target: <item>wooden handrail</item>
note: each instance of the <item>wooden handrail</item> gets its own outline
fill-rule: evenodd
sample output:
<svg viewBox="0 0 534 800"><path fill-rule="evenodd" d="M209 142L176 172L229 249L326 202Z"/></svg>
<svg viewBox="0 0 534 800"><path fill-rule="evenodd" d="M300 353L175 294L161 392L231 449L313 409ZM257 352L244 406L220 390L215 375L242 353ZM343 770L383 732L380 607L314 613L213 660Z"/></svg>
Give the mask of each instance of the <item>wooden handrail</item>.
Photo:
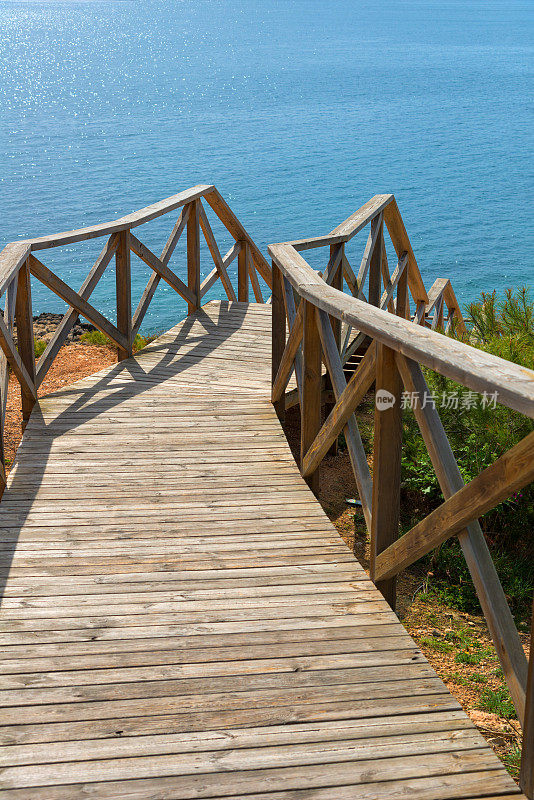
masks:
<svg viewBox="0 0 534 800"><path fill-rule="evenodd" d="M301 297L356 329L412 359L477 392L492 394L497 390L499 402L534 419L534 372L526 368L479 350L461 341L453 339L391 314L345 294L326 284L290 244L271 244L268 250L274 262Z"/></svg>
<svg viewBox="0 0 534 800"><path fill-rule="evenodd" d="M237 296L227 272L228 265L239 255L238 284L239 300L247 299L249 280L257 302L263 302L256 269L270 287L272 282L270 267L253 240L214 186L201 184L112 221L61 233L10 243L0 253L0 294L6 293L5 313L0 313L0 498L5 486L5 468L3 446L3 431L6 408L8 365L21 385L24 426L37 399L37 391L80 313L116 344L119 361L131 356L135 338L161 279L170 285L188 304L188 314L199 308L204 294L220 279L229 300L235 301ZM107 237L104 246L79 290L74 290L35 256L34 252L93 239ZM30 273L67 303L69 307L39 361L35 364L31 296ZM132 233L132 229L178 209L182 210L159 257ZM116 324L112 323L89 302L90 296L115 256ZM137 307L132 316L130 259L132 251L151 269L151 275ZM228 253L222 257L202 201L208 203L235 240ZM181 279L168 265L183 232L187 230L187 282ZM201 283L200 264L200 236L202 232L215 266L213 271ZM16 317L18 344L16 348L11 332Z"/></svg>
<svg viewBox="0 0 534 800"><path fill-rule="evenodd" d="M285 286L286 312L284 316L279 290L273 294L273 376L272 399L279 417L283 419L287 384L294 368L297 375L301 412L301 473L315 492L319 487L319 465L343 430L371 542L371 577L394 608L396 577L400 571L453 535L458 537L520 721L525 723L525 749L522 761L521 782L530 799L534 792L534 670L531 658L530 670L505 596L477 518L534 479L534 432L526 437L465 486L436 408L418 405L413 411L444 495L444 503L399 539L402 431L401 392L428 396L428 388L420 364L516 411L534 418L534 371L474 348L466 342L442 334L441 329L466 331L450 280L438 279L427 294L394 197L378 195L327 236L269 245L275 286ZM354 412L373 383L387 405L375 409L373 473L371 477ZM345 243L368 223L372 226L357 277L344 252ZM313 269L299 251L329 245L330 257L323 275ZM324 423L317 411L324 399L317 366L322 359L337 402L332 406L327 403ZM382 231L386 225L399 260L390 276ZM344 355L358 352L366 352L347 384L343 367ZM341 323L346 327L344 347L334 333ZM409 294L415 302L415 313L410 312ZM344 277L351 295L342 291ZM369 281L367 303L363 287ZM351 330L357 333L348 346ZM286 338L286 316L290 333ZM316 332L312 326L314 308Z"/></svg>
<svg viewBox="0 0 534 800"><path fill-rule="evenodd" d="M0 252L0 296L6 289L27 259L31 250L30 245L24 242L13 242L7 244Z"/></svg>
<svg viewBox="0 0 534 800"><path fill-rule="evenodd" d="M203 196L216 188L210 185L198 185L194 187L115 220L65 232L23 240L23 244L29 245L32 251L53 248L60 246L79 242L133 228L153 220Z"/></svg>

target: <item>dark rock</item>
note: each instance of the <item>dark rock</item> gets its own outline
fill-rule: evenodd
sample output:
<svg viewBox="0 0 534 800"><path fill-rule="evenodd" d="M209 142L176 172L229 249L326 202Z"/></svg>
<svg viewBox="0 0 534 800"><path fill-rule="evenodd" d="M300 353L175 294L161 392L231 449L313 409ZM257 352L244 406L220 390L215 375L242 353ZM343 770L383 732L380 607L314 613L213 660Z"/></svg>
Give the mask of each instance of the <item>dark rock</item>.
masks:
<svg viewBox="0 0 534 800"><path fill-rule="evenodd" d="M64 315L48 312L43 312L38 315L33 317L34 337L39 340L50 341L53 337ZM66 343L79 341L82 335L87 332L95 331L96 329L92 324L85 322L81 322L78 317L77 322L73 326L66 340Z"/></svg>

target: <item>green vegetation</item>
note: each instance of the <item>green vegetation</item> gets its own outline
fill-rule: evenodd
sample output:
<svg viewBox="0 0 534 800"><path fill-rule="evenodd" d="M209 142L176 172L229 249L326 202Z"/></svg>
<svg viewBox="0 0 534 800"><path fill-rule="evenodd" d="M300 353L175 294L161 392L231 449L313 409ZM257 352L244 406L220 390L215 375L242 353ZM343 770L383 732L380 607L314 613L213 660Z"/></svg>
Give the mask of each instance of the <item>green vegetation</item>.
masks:
<svg viewBox="0 0 534 800"><path fill-rule="evenodd" d="M453 645L448 642L442 640L434 637L425 637L420 640L422 645L424 645L436 651L441 652L451 652L453 649Z"/></svg>
<svg viewBox="0 0 534 800"><path fill-rule="evenodd" d="M479 705L479 709L488 712L496 714L501 717L509 720L517 718L514 706L507 687L503 685L496 690L486 689L481 693Z"/></svg>
<svg viewBox="0 0 534 800"><path fill-rule="evenodd" d="M34 338L34 350L35 358L38 359L44 352L47 346L47 342L41 339Z"/></svg>
<svg viewBox="0 0 534 800"><path fill-rule="evenodd" d="M111 348L115 347L114 343L105 335L101 332L97 330L83 333L79 340L85 344L99 346L105 346Z"/></svg>
<svg viewBox="0 0 534 800"><path fill-rule="evenodd" d="M533 420L496 403L493 398L478 395L425 368L425 376L464 479L467 483L534 429ZM534 528L534 486L530 485L487 513L480 520L506 595L516 618L523 621L528 615L534 587L534 543L531 532ZM486 294L466 308L466 320L469 330L469 343L488 352L534 369L534 304L526 287L513 292L509 289L501 300L494 294ZM435 473L412 411L407 409L405 413L403 459L403 485L404 495L403 530L407 530L443 500ZM428 591L436 594L446 604L470 612L481 611L458 541L453 539L445 543L426 559L429 572ZM443 398L458 397L458 408L455 402L443 405Z"/></svg>
<svg viewBox="0 0 534 800"><path fill-rule="evenodd" d="M99 346L103 346L115 349L116 345L104 334L96 329L95 331L83 333L79 340L85 344ZM133 349L135 354L157 338L157 334L149 335L145 336L138 333L134 338Z"/></svg>

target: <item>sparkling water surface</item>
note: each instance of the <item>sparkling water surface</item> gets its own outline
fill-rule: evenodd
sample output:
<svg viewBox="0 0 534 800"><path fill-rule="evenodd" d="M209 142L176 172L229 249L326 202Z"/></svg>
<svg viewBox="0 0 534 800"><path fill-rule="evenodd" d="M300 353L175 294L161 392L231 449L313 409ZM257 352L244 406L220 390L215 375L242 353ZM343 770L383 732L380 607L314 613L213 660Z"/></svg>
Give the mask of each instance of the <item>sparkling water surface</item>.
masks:
<svg viewBox="0 0 534 800"><path fill-rule="evenodd" d="M265 253L267 243L327 232L375 193L395 193L428 289L436 277L450 276L459 299L465 303L485 291L534 282L534 248L532 236L532 102L534 3L521 0L328 0L209 0L46 2L0 2L0 242L75 228L120 216L198 183L215 183ZM103 243L94 242L42 252L42 261L78 289ZM145 321L144 330L168 328L185 314L185 305L169 286L161 283ZM169 214L135 233L159 253L177 217ZM111 266L91 297L95 305L114 320L114 276ZM65 310L61 300L34 281L34 312ZM134 306L148 278L148 268L133 257ZM171 266L185 277L184 245L179 246ZM356 266L365 242L356 236L349 257ZM201 267L206 275L213 265L204 247ZM219 282L209 296L222 296ZM221 235L221 251L232 242Z"/></svg>

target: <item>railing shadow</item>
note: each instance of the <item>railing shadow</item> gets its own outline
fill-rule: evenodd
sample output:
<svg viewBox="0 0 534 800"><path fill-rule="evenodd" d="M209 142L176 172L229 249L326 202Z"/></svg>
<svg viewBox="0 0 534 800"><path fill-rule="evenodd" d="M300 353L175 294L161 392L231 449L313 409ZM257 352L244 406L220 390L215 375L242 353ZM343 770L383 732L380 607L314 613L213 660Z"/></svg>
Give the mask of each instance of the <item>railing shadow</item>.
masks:
<svg viewBox="0 0 534 800"><path fill-rule="evenodd" d="M183 373L210 355L225 341L242 328L247 308L245 304L222 301L216 322L204 309L200 309L181 323L173 338L162 342L156 341L143 350L141 354L162 354L155 365L147 368L135 357L121 362L110 368L89 388L76 387L87 379L47 396L47 400L72 397L72 402L47 425L38 402L35 406L31 418L16 455L11 476L0 506L0 545L1 549L0 576L0 602L3 597L21 532L30 513L45 474L54 441L125 401L148 392ZM26 500L15 500L18 507L14 519L13 500L25 487L31 473L31 483ZM39 443L44 445L43 452L34 453L31 446L33 433L39 434ZM204 327L205 333L192 333L192 326L199 323ZM120 386L120 377L126 373L129 377L124 386ZM187 351L181 354L180 350L186 347ZM77 418L76 411L84 413Z"/></svg>

